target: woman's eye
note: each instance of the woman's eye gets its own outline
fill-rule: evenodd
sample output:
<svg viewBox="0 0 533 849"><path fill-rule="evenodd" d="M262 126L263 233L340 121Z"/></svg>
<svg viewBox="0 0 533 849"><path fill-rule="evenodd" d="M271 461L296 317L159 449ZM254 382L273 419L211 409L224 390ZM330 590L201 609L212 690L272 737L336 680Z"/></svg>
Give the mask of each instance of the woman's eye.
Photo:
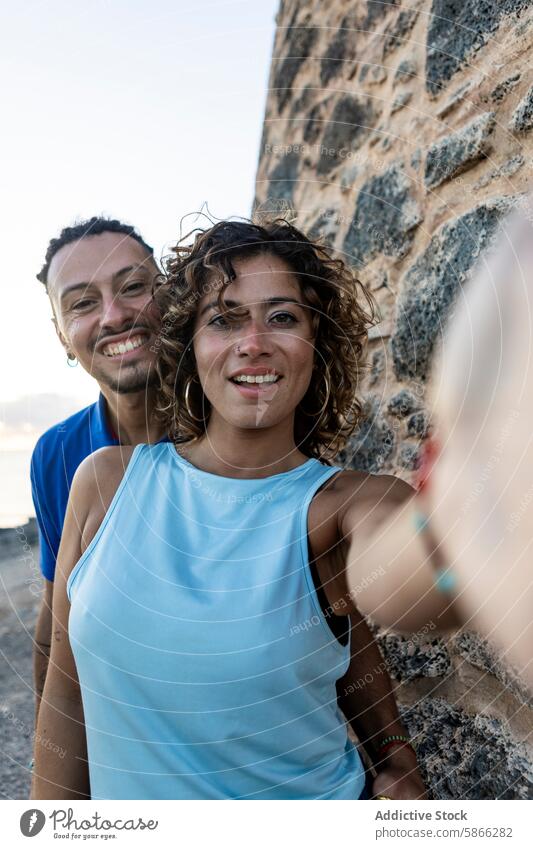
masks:
<svg viewBox="0 0 533 849"><path fill-rule="evenodd" d="M123 290L125 292L137 291L140 289L144 288L144 282L137 281L137 282L132 283L125 286Z"/></svg>
<svg viewBox="0 0 533 849"><path fill-rule="evenodd" d="M227 323L223 316L219 315L220 316L216 316L211 320L208 323L209 326L219 327L223 327L227 326ZM216 322L224 322L221 324Z"/></svg>
<svg viewBox="0 0 533 849"><path fill-rule="evenodd" d="M287 312L283 312L271 316L271 320L275 320L275 323L282 325L286 325L296 323L297 319L292 314ZM228 323L221 314L214 317L208 324L217 327L227 327ZM236 323L238 318L234 318L232 323Z"/></svg>
<svg viewBox="0 0 533 849"><path fill-rule="evenodd" d="M287 312L282 313L278 313L273 316L272 315L272 319L287 319L277 323L286 324L292 324L298 320L291 314Z"/></svg>

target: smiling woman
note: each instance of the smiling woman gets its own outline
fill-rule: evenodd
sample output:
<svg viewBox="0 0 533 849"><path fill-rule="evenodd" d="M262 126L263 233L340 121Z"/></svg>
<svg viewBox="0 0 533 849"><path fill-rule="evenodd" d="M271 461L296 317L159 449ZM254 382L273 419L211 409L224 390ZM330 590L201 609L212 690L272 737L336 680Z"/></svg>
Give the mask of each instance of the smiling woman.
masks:
<svg viewBox="0 0 533 849"><path fill-rule="evenodd" d="M260 420L263 428L270 423L274 411L285 410L290 421L294 416L294 439L304 456L334 457L357 425L362 411L357 392L364 367L362 356L369 326L377 320L372 298L343 262L332 258L325 248L312 242L281 218L264 227L245 222L221 222L198 236L193 246L178 244L167 264L168 281L158 289L157 300L162 319L158 368L161 379L161 406L169 431L177 443L202 437L206 427L215 428L219 413L243 424L243 414L254 428L259 424L252 405L245 410L233 407L239 395L226 384L238 374L259 374L278 369L279 375L273 385L250 388L251 379L237 389L240 397L268 401ZM233 344L239 348L238 362L229 353ZM260 358L262 368L248 368ZM265 286L269 285L270 296L265 298Z"/></svg>

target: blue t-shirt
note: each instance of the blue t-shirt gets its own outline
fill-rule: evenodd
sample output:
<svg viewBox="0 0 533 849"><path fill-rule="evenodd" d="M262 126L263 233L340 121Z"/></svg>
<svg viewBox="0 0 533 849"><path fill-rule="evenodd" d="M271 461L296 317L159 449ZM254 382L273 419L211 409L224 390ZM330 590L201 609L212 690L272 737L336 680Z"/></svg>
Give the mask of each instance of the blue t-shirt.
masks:
<svg viewBox="0 0 533 849"><path fill-rule="evenodd" d="M39 439L32 454L30 473L33 499L39 531L40 549L40 565L43 576L50 581L54 580L56 562L72 479L78 467L85 458L100 448L120 444L108 426L105 397L101 393L97 403L92 404L46 431Z"/></svg>

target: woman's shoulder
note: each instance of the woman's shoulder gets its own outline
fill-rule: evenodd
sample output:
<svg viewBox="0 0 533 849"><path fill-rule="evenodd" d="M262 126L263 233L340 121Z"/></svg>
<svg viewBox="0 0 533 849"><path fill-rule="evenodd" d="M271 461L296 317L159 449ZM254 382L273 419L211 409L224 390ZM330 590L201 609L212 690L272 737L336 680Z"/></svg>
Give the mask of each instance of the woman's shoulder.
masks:
<svg viewBox="0 0 533 849"><path fill-rule="evenodd" d="M97 487L106 489L115 482L119 483L123 476L134 452L136 446L122 446L108 446L98 449L83 460L78 467L72 481L71 493L77 490Z"/></svg>
<svg viewBox="0 0 533 849"><path fill-rule="evenodd" d="M389 507L394 503L401 503L415 491L405 480L390 474L374 473L351 469L341 469L338 474L333 477L328 488L331 496L336 502L340 516L355 503L369 505L383 504Z"/></svg>
<svg viewBox="0 0 533 849"><path fill-rule="evenodd" d="M70 493L70 500L74 511L78 517L79 525L82 529L83 550L87 547L100 526L123 479L134 452L136 446L107 446L97 450L85 458L77 469L72 482Z"/></svg>
<svg viewBox="0 0 533 849"><path fill-rule="evenodd" d="M381 473L375 473L353 469L341 469L339 466L340 472L333 479L339 489L345 492L356 492L361 490L365 492L383 492L391 489L399 491L406 491L414 489L406 481L396 475Z"/></svg>

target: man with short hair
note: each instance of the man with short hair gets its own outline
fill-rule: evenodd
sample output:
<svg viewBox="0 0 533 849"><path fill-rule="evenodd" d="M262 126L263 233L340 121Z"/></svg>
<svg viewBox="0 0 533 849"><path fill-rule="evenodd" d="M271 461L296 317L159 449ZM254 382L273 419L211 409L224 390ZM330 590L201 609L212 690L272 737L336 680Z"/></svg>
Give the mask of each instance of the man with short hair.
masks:
<svg viewBox="0 0 533 849"><path fill-rule="evenodd" d="M45 285L51 303L54 326L70 364L76 361L100 384L99 400L45 432L36 443L31 462L32 491L40 537L41 567L46 585L35 631L34 670L37 718L48 665L52 628L52 594L55 569L70 487L75 471L84 458L103 446L151 443L167 439L155 414L157 336L160 320L153 301L153 289L159 274L152 249L133 228L119 221L95 217L64 230L50 242L38 279ZM382 658L366 622L362 619L357 628L352 628L351 643L353 662L338 687L340 706L373 758L378 771L374 792L394 794L394 798L421 798L424 790L413 753L402 742L405 737ZM397 748L383 756L379 752L384 739Z"/></svg>
<svg viewBox="0 0 533 849"><path fill-rule="evenodd" d="M101 391L98 401L51 428L40 437L33 452L31 464L32 492L39 530L41 567L45 583L45 590L36 628L34 652L34 673L37 716L48 664L52 622L51 611L54 572L71 482L77 468L84 458L102 446L156 442L165 437L154 413L155 358L158 318L153 305L152 290L159 274L152 249L132 227L116 220L94 217L64 230L48 246L44 264L37 277L44 285L50 299L55 330L66 352L69 366L78 363L97 380Z"/></svg>

